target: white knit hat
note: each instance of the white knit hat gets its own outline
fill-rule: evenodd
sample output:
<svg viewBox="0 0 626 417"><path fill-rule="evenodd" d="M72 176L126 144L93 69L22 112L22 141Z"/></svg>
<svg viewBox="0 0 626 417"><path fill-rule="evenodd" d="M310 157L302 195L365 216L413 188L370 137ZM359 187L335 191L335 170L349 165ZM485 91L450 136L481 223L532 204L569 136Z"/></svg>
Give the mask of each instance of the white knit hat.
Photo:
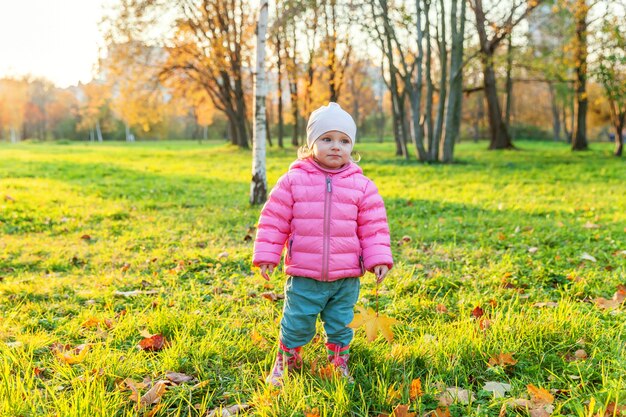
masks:
<svg viewBox="0 0 626 417"><path fill-rule="evenodd" d="M323 106L312 112L309 118L307 126L307 145L310 149L316 140L325 133L331 131L339 131L346 134L351 139L353 147L356 140L356 133L357 127L351 115L341 108L341 106L334 102L329 102L328 106Z"/></svg>

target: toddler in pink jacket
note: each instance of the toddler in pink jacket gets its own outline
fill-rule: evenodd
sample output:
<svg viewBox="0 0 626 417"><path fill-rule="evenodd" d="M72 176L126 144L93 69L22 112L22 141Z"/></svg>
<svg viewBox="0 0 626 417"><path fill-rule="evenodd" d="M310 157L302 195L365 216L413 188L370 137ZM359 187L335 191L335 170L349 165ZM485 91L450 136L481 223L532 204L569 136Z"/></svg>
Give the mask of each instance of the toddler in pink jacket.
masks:
<svg viewBox="0 0 626 417"><path fill-rule="evenodd" d="M351 154L356 138L356 124L350 115L333 101L311 113L307 127L307 144L299 150L298 160L291 164L288 172L279 179L261 213L254 247L253 264L260 267L262 276L269 281L269 275L279 263L285 249L284 267L288 278L285 287L285 301L279 336L280 341L275 363L266 381L280 387L286 371L301 365L300 349L315 336L317 316L321 316L326 334L329 359L345 378L351 379L348 368L349 348L354 332L347 326L354 318L354 306L358 299L361 276L367 271L373 272L380 284L393 265L388 224L383 201L374 183L363 175L361 168L352 161Z"/></svg>

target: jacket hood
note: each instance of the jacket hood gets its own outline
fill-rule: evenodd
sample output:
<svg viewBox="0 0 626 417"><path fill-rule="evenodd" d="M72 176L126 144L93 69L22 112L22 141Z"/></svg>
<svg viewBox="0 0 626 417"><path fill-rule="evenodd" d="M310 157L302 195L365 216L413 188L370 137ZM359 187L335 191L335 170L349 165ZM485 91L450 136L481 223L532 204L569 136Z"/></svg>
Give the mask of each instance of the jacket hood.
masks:
<svg viewBox="0 0 626 417"><path fill-rule="evenodd" d="M327 174L336 175L340 177L344 177L356 174L363 174L362 168L353 162L351 162L340 168L335 170L323 168L311 158L306 158L308 159L294 161L289 167L289 171L298 170L304 171L309 174Z"/></svg>

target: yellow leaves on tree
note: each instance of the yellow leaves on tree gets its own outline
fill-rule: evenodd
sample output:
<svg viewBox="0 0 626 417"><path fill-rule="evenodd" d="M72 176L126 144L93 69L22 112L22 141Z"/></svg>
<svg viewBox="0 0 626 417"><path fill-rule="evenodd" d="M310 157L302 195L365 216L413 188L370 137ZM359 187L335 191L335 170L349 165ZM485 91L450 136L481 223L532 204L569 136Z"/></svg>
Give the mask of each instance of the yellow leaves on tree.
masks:
<svg viewBox="0 0 626 417"><path fill-rule="evenodd" d="M347 326L354 329L363 326L365 327L367 342L373 342L376 338L379 330L390 344L393 339L393 334L391 326L398 323L396 319L380 315L371 308L365 308L361 306L356 307L360 313L355 314L353 321Z"/></svg>

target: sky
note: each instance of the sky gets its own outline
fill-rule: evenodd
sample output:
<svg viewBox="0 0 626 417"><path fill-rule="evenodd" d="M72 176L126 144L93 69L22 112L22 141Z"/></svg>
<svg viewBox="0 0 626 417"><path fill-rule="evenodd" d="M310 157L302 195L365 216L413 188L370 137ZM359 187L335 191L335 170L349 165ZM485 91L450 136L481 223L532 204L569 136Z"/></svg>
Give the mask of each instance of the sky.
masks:
<svg viewBox="0 0 626 417"><path fill-rule="evenodd" d="M98 58L99 50L103 44L98 24L103 14L103 5L106 0L0 0L0 77L17 76L28 74L45 77L59 87L64 88L82 82L89 82L93 77L93 70Z"/></svg>

